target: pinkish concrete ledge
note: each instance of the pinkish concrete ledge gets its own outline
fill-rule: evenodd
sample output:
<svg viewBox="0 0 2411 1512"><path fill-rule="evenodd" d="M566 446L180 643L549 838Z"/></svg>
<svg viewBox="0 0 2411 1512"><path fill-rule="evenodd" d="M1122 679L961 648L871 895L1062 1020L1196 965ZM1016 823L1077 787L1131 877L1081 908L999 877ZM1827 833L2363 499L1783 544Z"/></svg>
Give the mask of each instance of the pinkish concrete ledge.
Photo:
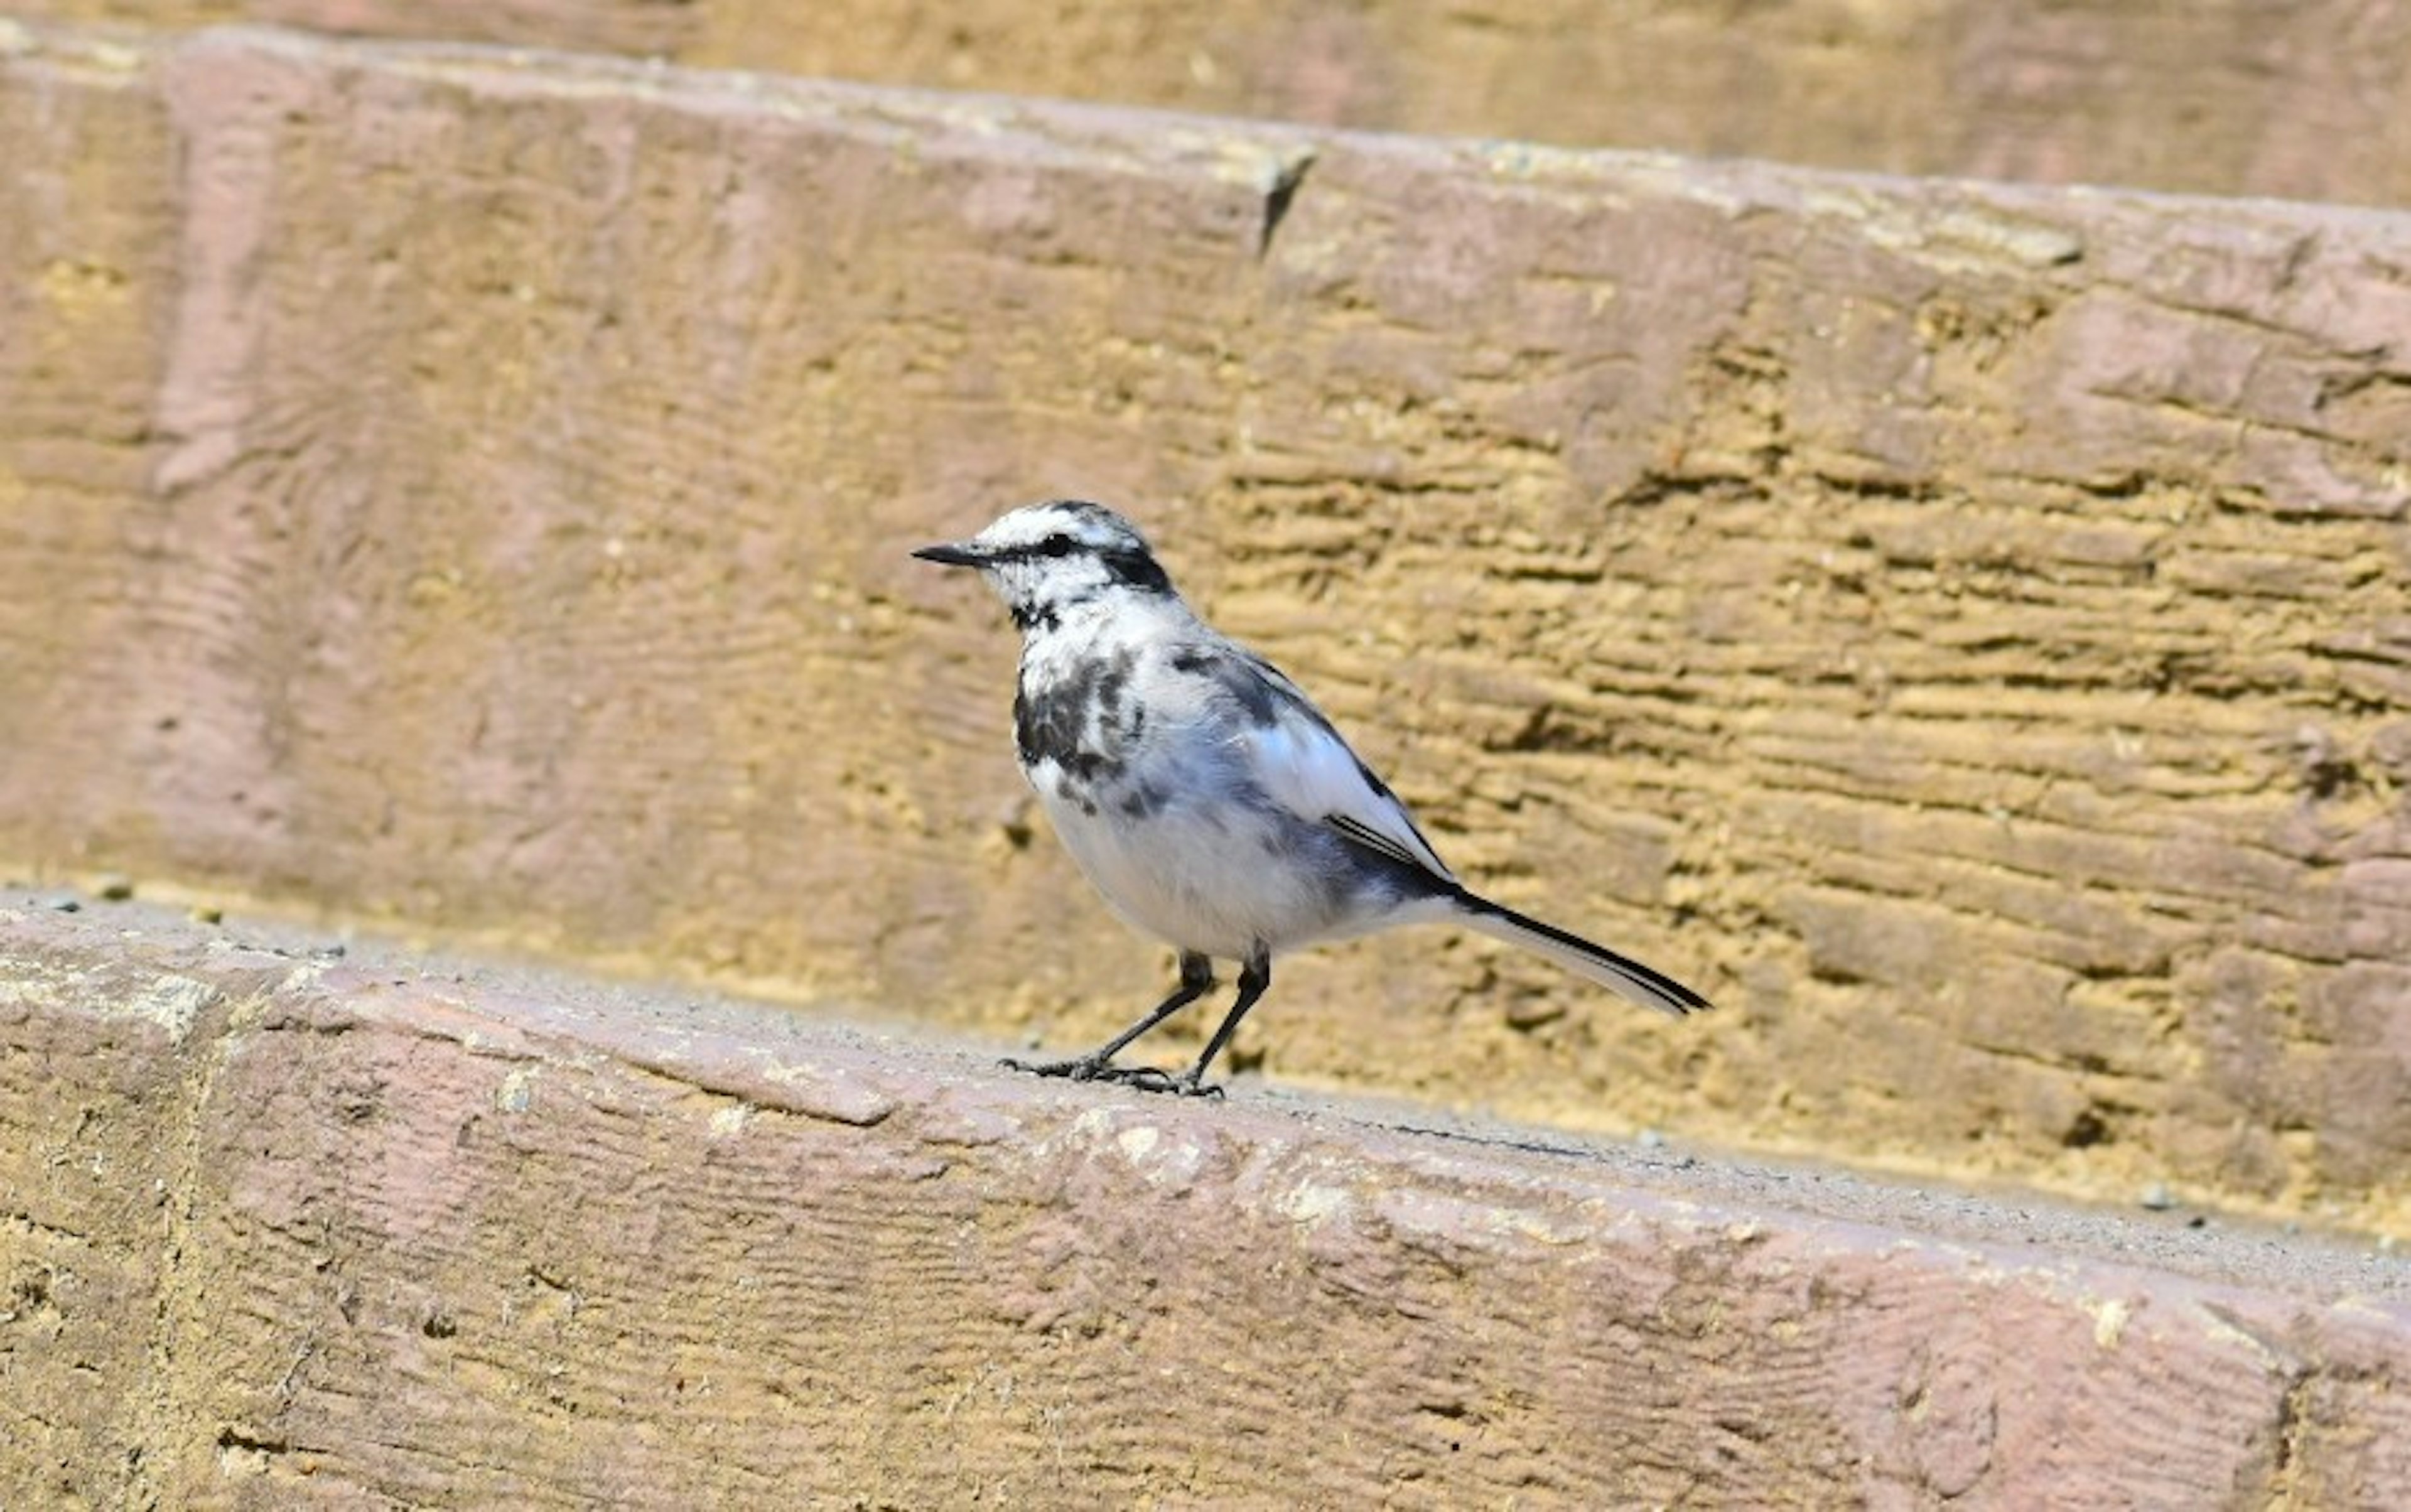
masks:
<svg viewBox="0 0 2411 1512"><path fill-rule="evenodd" d="M2320 1245L1593 1146L1531 1144L1501 1130L1414 1131L1372 1111L1244 1085L1220 1105L1044 1085L1001 1073L973 1050L898 1042L786 1012L355 948L330 960L262 926L216 932L132 905L59 912L0 900L0 1500L286 1505L297 1496L445 1504L790 1505L843 1494L884 1505L1144 1500L1772 1505L2401 1505L2411 1469L2411 1299L2402 1261Z"/></svg>

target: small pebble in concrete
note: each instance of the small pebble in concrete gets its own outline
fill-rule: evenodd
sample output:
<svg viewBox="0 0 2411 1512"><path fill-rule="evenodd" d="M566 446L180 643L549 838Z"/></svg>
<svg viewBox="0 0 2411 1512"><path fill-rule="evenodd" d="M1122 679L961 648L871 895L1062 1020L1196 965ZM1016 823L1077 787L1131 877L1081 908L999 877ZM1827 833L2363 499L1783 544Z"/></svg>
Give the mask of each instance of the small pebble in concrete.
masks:
<svg viewBox="0 0 2411 1512"><path fill-rule="evenodd" d="M43 901L41 905L51 910L63 913L72 913L80 912L82 905L80 901L71 896L55 895Z"/></svg>
<svg viewBox="0 0 2411 1512"><path fill-rule="evenodd" d="M2140 1205L2148 1211L2169 1211L2176 1206L2176 1199L2166 1183L2155 1182L2145 1187L2139 1197Z"/></svg>
<svg viewBox="0 0 2411 1512"><path fill-rule="evenodd" d="M95 883L94 892L104 901L122 902L131 900L135 893L135 884L130 877L123 873L111 873L104 874Z"/></svg>

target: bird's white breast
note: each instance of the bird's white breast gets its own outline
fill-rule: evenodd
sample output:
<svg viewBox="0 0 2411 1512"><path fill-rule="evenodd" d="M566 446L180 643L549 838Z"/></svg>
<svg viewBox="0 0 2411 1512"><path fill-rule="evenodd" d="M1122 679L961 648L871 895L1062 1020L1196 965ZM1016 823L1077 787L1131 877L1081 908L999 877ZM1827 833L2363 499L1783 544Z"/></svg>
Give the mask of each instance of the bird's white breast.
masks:
<svg viewBox="0 0 2411 1512"><path fill-rule="evenodd" d="M1110 905L1133 927L1181 948L1228 959L1244 959L1261 945L1276 949L1375 923L1356 917L1322 859L1330 841L1265 796L1247 728L1210 683L1173 671L1164 647L1137 639L1114 645L1084 644L1072 655L1052 656L1045 641L1035 644L1025 665L1030 697L1042 699L1081 675L1074 670L1131 653L1117 716L1078 722L1094 750L1024 761L1026 772L1062 844Z"/></svg>

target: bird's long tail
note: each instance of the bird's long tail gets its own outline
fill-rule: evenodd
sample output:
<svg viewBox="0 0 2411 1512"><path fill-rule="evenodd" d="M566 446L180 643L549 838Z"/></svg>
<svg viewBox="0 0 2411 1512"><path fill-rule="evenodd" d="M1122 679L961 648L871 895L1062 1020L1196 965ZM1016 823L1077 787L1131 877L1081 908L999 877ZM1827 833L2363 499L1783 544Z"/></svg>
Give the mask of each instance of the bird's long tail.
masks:
<svg viewBox="0 0 2411 1512"><path fill-rule="evenodd" d="M1644 1006L1676 1016L1712 1007L1703 996L1661 973L1587 940L1459 888L1454 899L1463 919L1469 927L1547 958Z"/></svg>

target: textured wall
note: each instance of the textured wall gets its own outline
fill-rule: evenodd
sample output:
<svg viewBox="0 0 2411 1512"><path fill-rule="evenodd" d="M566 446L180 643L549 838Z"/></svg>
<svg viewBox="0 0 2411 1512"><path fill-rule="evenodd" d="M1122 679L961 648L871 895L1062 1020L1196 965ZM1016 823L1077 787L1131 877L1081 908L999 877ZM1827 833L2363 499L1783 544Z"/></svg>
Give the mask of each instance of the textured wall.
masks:
<svg viewBox="0 0 2411 1512"><path fill-rule="evenodd" d="M0 849L43 867L107 867L880 1003L962 1026L1078 1045L1156 994L1162 964L1104 917L1039 826L1008 759L1009 630L974 587L903 556L1032 495L1089 492L1132 507L1205 606L1317 690L1472 880L1684 975L1726 1006L1689 1024L1647 1020L1539 964L1439 933L1294 961L1238 1049L1279 1076L1389 1088L1593 1126L1643 1123L2127 1193L2144 1182L2399 1226L2411 1146L2411 218L2360 212L1969 187L1386 138L235 33L147 50L30 41L0 61L0 107L30 166L0 188Z"/></svg>
<svg viewBox="0 0 2411 1512"><path fill-rule="evenodd" d="M2081 183L2398 205L2411 198L2411 11L2387 0L1366 0L1342 7L1251 0L1206 7L1171 0L1044 7L1010 0L913 5L865 0L799 6L740 0L14 0L18 14L181 24L242 20L345 32L612 51L692 64L1188 109L1365 128L1763 157L1848 169Z"/></svg>
<svg viewBox="0 0 2411 1512"><path fill-rule="evenodd" d="M957 1051L899 1047L734 1006L516 978L368 950L330 964L121 909L74 918L0 906L0 1491L8 1506L590 1505L1364 1505L2399 1506L2411 1474L2411 1296L2402 1261L2294 1245L2275 1268L2265 1239L1593 1149L1398 1130L1363 1108L1198 1103L1030 1083Z"/></svg>

